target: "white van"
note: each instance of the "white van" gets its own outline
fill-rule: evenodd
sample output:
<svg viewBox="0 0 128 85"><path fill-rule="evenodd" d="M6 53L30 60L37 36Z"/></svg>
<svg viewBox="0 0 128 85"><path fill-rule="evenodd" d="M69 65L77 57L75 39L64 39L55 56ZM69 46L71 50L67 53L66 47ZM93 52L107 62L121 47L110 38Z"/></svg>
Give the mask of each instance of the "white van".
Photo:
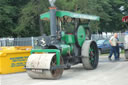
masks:
<svg viewBox="0 0 128 85"><path fill-rule="evenodd" d="M128 30L125 34L124 40L124 44L125 54L126 59L128 59ZM124 16L122 19L122 21L126 23L126 27L128 28L128 16Z"/></svg>
<svg viewBox="0 0 128 85"><path fill-rule="evenodd" d="M126 59L128 59L128 33L126 34L125 35L124 39L124 43L125 55Z"/></svg>

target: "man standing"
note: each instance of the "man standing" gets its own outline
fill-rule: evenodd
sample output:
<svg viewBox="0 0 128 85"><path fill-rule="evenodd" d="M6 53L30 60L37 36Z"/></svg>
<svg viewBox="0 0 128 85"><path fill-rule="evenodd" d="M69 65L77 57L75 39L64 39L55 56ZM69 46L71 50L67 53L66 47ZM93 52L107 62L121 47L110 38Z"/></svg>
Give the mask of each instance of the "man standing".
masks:
<svg viewBox="0 0 128 85"><path fill-rule="evenodd" d="M117 38L118 36L116 32L114 35L114 36L111 37L109 41L111 46L110 54L108 58L111 62L111 58L114 52L115 61L119 60L119 58L117 56L117 52L116 47L118 42Z"/></svg>

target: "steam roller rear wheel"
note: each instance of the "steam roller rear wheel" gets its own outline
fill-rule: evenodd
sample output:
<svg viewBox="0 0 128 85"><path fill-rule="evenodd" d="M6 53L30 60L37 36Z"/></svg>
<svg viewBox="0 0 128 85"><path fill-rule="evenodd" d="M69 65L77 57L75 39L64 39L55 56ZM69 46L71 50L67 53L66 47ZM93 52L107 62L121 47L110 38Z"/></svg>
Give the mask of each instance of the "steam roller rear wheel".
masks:
<svg viewBox="0 0 128 85"><path fill-rule="evenodd" d="M83 67L88 70L92 70L96 68L97 68L99 58L98 49L96 44L95 41L87 40L89 41L85 41L82 47L82 53L81 51L82 57L82 59Z"/></svg>
<svg viewBox="0 0 128 85"><path fill-rule="evenodd" d="M62 76L63 70L63 68L59 68L55 70L50 69L55 66L56 66L56 55L46 54L32 54L28 59L26 66L26 68L33 68L35 69L28 70L27 71L28 75L32 78L37 79L54 79L52 80L58 79ZM60 61L60 65L63 65L63 60L61 56ZM39 69L43 69L42 70L38 70ZM36 69L37 69L37 70L33 70Z"/></svg>

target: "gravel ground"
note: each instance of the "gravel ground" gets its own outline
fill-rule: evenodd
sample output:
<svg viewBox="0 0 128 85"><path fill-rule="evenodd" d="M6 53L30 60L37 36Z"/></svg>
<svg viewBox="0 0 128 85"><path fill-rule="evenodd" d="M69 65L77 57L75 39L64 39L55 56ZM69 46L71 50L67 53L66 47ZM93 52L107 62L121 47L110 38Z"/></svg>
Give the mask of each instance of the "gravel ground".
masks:
<svg viewBox="0 0 128 85"><path fill-rule="evenodd" d="M23 73L10 74L4 75L0 75L0 85L128 85L128 61L126 61L123 54L121 56L121 60L117 62L113 62L108 61L107 56L108 55L102 55L100 56L99 65L97 69L91 71L83 69L83 68L82 64L81 64L74 66L70 69L69 70L65 70L61 79L57 80L51 80L35 79L31 79L25 72Z"/></svg>

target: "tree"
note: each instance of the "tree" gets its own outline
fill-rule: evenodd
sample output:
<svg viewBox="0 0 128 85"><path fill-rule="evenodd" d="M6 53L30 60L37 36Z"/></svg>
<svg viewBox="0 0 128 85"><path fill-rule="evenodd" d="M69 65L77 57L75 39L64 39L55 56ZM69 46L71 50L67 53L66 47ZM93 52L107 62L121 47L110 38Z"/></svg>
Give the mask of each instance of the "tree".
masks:
<svg viewBox="0 0 128 85"><path fill-rule="evenodd" d="M44 31L44 33L49 34L49 22L48 22L41 24L45 27L42 29L40 27L40 20L39 18L41 13L43 13L49 11L48 7L50 6L48 0L0 0L0 37L9 37L7 36L20 37L35 36L39 36L43 33L41 32ZM122 17L128 14L128 1L126 0L57 0L56 2L56 6L57 6L59 10L65 10L80 13L94 15L100 16L100 22L92 21L90 22L91 30L94 32L102 31L109 32L114 32L122 30L122 28L125 28L124 25L121 20Z"/></svg>
<svg viewBox="0 0 128 85"><path fill-rule="evenodd" d="M0 28L1 32L0 33L0 37L6 37L13 36L14 38L15 34L14 30L17 25L18 21L18 20L20 9L18 8L23 6L23 3L22 4L21 1L21 0L0 0ZM22 1L23 2L24 2L24 4L29 0L22 0Z"/></svg>
<svg viewBox="0 0 128 85"><path fill-rule="evenodd" d="M48 6L49 4L47 0L32 0L27 4L25 6L22 10L20 14L19 22L17 28L16 27L15 31L17 34L17 36L24 36L22 37L29 36L38 36L40 35L39 22L40 14L43 12L48 11Z"/></svg>

